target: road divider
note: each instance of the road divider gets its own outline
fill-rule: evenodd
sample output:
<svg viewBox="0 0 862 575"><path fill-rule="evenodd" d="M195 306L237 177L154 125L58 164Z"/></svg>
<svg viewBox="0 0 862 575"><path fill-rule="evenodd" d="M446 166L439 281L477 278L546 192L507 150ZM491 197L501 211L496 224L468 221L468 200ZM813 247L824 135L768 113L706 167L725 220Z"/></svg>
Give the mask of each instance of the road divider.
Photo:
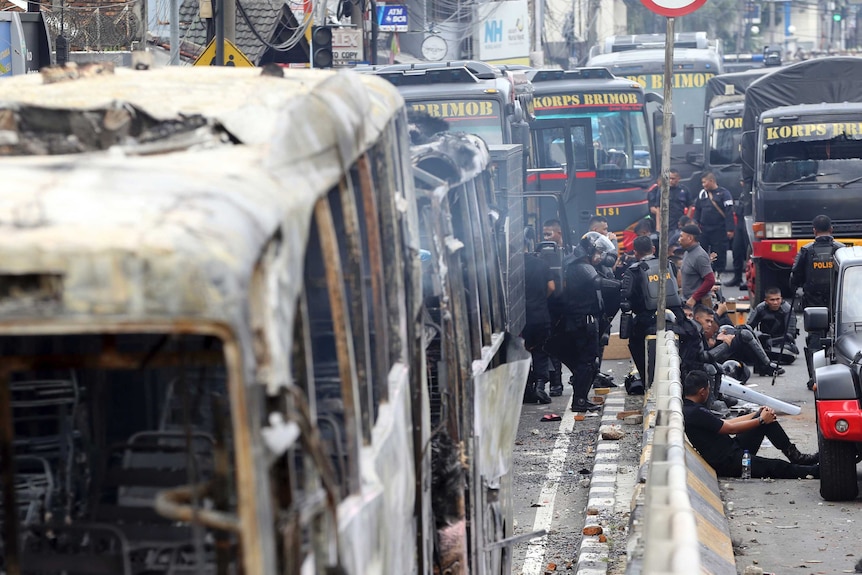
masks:
<svg viewBox="0 0 862 575"><path fill-rule="evenodd" d="M632 499L626 575L688 575L702 573L721 575L737 575L728 522L725 516L715 473L686 441L682 409L683 401L680 361L676 338L672 332L661 332L656 336L655 357L655 382L648 391L644 411L644 435L639 476L643 482Z"/></svg>

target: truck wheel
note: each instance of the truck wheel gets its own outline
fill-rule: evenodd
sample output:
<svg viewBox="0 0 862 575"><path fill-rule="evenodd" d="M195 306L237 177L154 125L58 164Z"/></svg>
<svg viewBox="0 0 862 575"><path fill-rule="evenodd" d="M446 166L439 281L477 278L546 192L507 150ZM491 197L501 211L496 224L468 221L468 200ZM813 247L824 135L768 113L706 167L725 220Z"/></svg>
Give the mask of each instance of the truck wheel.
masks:
<svg viewBox="0 0 862 575"><path fill-rule="evenodd" d="M857 457L856 445L851 442L828 440L823 438L822 434L818 429L818 440L820 452L820 493L822 498L827 501L843 501L856 499L858 493L858 489L856 469Z"/></svg>

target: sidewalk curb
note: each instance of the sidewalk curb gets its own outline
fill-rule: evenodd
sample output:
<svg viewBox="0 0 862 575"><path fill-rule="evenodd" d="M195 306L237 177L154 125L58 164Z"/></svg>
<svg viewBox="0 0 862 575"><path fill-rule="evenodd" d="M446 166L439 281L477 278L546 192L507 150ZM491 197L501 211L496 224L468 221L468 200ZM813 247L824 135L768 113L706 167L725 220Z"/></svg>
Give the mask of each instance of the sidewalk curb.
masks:
<svg viewBox="0 0 862 575"><path fill-rule="evenodd" d="M608 570L609 548L607 537L603 532L603 519L613 514L616 501L615 495L617 470L619 457L619 441L602 439L601 426L621 424L616 415L625 410L626 394L624 390L618 388L607 395L602 413L596 448L595 458L585 514L584 531L579 550L575 572L579 575L606 575ZM594 530L598 531L593 535L585 534Z"/></svg>

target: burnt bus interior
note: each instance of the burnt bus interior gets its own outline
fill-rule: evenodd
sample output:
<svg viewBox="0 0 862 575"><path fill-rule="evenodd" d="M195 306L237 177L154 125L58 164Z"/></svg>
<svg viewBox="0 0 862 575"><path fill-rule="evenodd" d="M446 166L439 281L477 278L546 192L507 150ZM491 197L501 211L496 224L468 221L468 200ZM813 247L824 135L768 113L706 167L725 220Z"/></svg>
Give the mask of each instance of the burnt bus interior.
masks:
<svg viewBox="0 0 862 575"><path fill-rule="evenodd" d="M398 206L410 169L394 151L408 149L400 129L389 131L345 172L343 180L315 204L305 254L302 287L292 324L291 384L268 396L262 383L229 378L228 343L212 336L157 331L0 337L0 531L0 574L233 574L242 572L243 552L239 522L238 448L249 445L233 435L279 426L274 420L253 422L247 413L281 414L300 429L296 439L270 460L266 472L274 517L278 573L304 573L312 557L328 566L339 566L335 506L360 490L360 449L371 444L374 425L387 396L389 371L399 362L410 362L413 432L412 445L417 498L425 492L424 458L431 451L433 528L417 527L417 548L423 553L422 533L434 532L434 557L419 557L443 571L485 551L498 565L508 548L482 549L486 541L499 541L511 527L487 518L473 463L473 377L476 361L484 358L486 371L505 363L505 345L491 358L482 357L506 329L506 296L493 214L494 195L488 172L480 169L457 146L416 161L416 181L420 188L420 246L431 254L424 262L407 245L408 223ZM426 380L430 397L432 446L420 442L425 406L420 385ZM413 286L411 269L422 267L422 286ZM269 313L251 298L252 315ZM422 302L410 301L414 287L422 290ZM259 364L269 351L255 348ZM426 345L427 360L423 361L418 342ZM404 317L421 306L420 317Z"/></svg>
<svg viewBox="0 0 862 575"><path fill-rule="evenodd" d="M0 382L2 421L0 443L3 542L0 563L3 573L232 573L238 570L237 541L229 527L236 510L236 479L234 473L229 391L221 342L216 337L162 333L0 337L0 352L4 359ZM173 517L155 511L155 498L162 496ZM184 522L197 513L204 519L193 524Z"/></svg>
<svg viewBox="0 0 862 575"><path fill-rule="evenodd" d="M473 399L476 391L471 384L474 361L482 357L483 349L493 345L492 334L505 332L505 299L503 273L492 214L495 204L489 174L485 171L467 180L452 159L458 154L419 153L414 159L420 221L420 247L428 253L422 263L426 357L431 416L432 498L436 531L435 544L435 565L443 574L460 560L462 565L480 555L485 541L503 539L502 523L498 533L481 533L481 518L488 516L484 501L478 499L480 491L472 462ZM459 529L469 530L465 548L460 546L451 534ZM503 548L491 554L490 563L499 565L510 550ZM506 361L505 353L497 353L485 369L493 369ZM437 193L441 186L449 188L445 196Z"/></svg>

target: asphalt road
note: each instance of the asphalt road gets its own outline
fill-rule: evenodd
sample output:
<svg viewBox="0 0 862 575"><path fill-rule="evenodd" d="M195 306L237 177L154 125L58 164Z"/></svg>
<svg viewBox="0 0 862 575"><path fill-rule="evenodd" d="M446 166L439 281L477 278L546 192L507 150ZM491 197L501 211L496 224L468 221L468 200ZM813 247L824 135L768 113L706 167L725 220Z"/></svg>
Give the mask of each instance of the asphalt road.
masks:
<svg viewBox="0 0 862 575"><path fill-rule="evenodd" d="M733 479L719 481L731 530L738 572L742 575L747 566L761 567L765 573L806 575L815 574L862 573L862 564L857 571L856 566L862 559L862 497L850 502L833 503L824 501L819 495L819 480L743 480ZM781 415L779 421L802 452L817 452L817 437L814 394L805 387L808 379L804 358L800 356L772 386L772 378L753 376L748 387L802 407L802 413L797 416ZM781 453L772 446L763 446L758 455L781 458ZM798 324L802 333L796 342L800 350L804 347L804 333L802 317L799 313ZM732 288L725 288L725 297L739 297L744 293Z"/></svg>
<svg viewBox="0 0 862 575"><path fill-rule="evenodd" d="M544 423L540 418L547 413L566 414L572 390L568 385L564 395L549 405L524 405L515 446L515 534L521 534L547 528L549 536L514 548L513 575L541 575L548 572L571 572L577 561L598 437L599 417L588 417L581 422L564 417L562 421ZM850 502L830 503L819 497L819 480L755 480L722 479L720 485L733 540L738 573L744 575L746 566L760 567L764 573L803 575L815 574L862 573L862 537L862 497ZM606 564L610 575L625 573L625 552L631 495L636 479L641 447L641 426L623 426L616 480L614 515L605 522L611 551ZM779 420L798 447L806 453L818 450L813 395L806 387L807 375L803 357L799 359L772 385L772 378L752 376L748 387L802 407L802 414L794 416L781 415ZM630 362L605 360L602 371L612 371L616 382L621 384ZM781 458L780 452L766 442L758 455ZM643 398L627 395L626 409L641 409ZM748 294L733 288L724 288L725 297L738 298ZM797 342L800 349L804 348L804 330ZM798 323L802 331L802 315Z"/></svg>

